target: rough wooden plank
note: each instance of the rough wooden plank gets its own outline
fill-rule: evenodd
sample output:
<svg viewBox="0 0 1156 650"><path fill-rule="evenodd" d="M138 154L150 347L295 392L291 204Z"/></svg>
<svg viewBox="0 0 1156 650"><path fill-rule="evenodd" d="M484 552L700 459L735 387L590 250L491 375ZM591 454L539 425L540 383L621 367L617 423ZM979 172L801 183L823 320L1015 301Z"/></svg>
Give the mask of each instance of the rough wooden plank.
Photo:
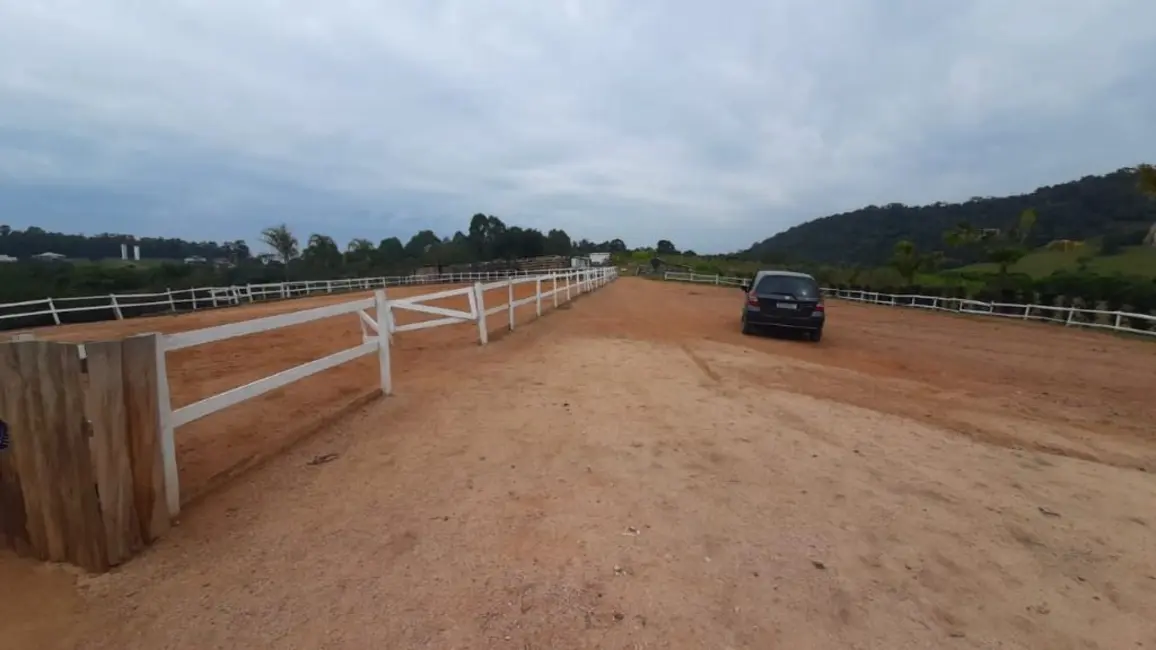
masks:
<svg viewBox="0 0 1156 650"><path fill-rule="evenodd" d="M125 409L130 458L132 465L135 507L139 520L143 542L151 542L168 530L170 525L166 502L163 462L160 444L161 426L158 401L158 379L156 363L157 350L160 343L158 335L150 334L127 338L122 343L122 368L124 379Z"/></svg>
<svg viewBox="0 0 1156 650"><path fill-rule="evenodd" d="M24 421L20 397L21 391L18 383L21 379L17 371L14 345L3 343L0 347L0 425L4 430L0 451L0 534L6 547L21 555L34 555L27 527L27 517L17 455L17 440L28 433L23 428Z"/></svg>
<svg viewBox="0 0 1156 650"><path fill-rule="evenodd" d="M44 560L66 561L65 537L58 524L63 518L59 496L53 485L49 458L54 452L54 436L47 433L49 426L45 417L46 408L42 376L43 357L48 347L45 342L33 341L15 344L16 375L22 414L20 429L26 433L20 436L16 454L20 469L29 534L36 557Z"/></svg>
<svg viewBox="0 0 1156 650"><path fill-rule="evenodd" d="M85 409L90 425L89 449L91 453L105 535L109 564L116 565L128 559L143 547L140 524L135 507L132 466L130 458L125 409L125 398L121 342L87 343L88 382Z"/></svg>
<svg viewBox="0 0 1156 650"><path fill-rule="evenodd" d="M90 571L105 571L108 567L104 529L87 439L88 429L85 414L85 400L78 346L68 344L50 343L42 349L40 381L44 398L47 431L51 444L51 453L46 454L51 473L55 496L59 501L61 518L58 523L65 540L66 560Z"/></svg>

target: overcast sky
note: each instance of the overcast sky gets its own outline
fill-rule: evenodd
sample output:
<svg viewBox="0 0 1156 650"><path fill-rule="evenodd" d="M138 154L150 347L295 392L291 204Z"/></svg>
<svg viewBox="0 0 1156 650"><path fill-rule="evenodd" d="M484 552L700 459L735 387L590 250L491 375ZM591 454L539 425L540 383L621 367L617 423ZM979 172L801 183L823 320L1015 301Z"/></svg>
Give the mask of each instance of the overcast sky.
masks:
<svg viewBox="0 0 1156 650"><path fill-rule="evenodd" d="M575 237L624 239L633 247L664 238L700 251L733 251L804 220L873 203L918 203L1012 193L1156 159L1156 3L1151 0L619 0L166 0L0 0L0 223L70 231L254 240L262 227L285 220L303 240L312 232L377 239L428 228L449 236L479 210L527 227L562 227Z"/></svg>

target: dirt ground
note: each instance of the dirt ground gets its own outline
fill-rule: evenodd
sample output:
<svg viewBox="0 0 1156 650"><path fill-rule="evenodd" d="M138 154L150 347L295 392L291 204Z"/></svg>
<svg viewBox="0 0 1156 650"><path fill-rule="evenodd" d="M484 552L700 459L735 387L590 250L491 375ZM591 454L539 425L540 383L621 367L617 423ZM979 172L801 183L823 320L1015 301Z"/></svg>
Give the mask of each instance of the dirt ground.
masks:
<svg viewBox="0 0 1156 650"><path fill-rule="evenodd" d="M833 302L823 343L740 335L738 291L627 278L482 348L468 327L398 334L394 397L363 406L186 509L179 527L143 555L108 575L89 577L0 555L0 584L21 596L0 605L0 639L13 648L955 648L1156 648L1156 476L1156 344L1096 332ZM356 342L357 324L316 327L306 336L225 348L170 363L181 401L236 383ZM246 435L256 441L308 398L332 406L372 383L372 367L349 366L305 384L251 415L232 414L206 429L178 429L182 454L195 457L197 445L228 448ZM234 318L226 311L171 319ZM518 319L533 320L532 304Z"/></svg>
<svg viewBox="0 0 1156 650"><path fill-rule="evenodd" d="M240 472L259 463L345 414L348 410L364 404L379 385L376 357L366 357L179 428L175 434L183 502L193 501ZM356 313L180 350L166 355L173 408L177 408L361 343L361 328ZM175 333L372 297L372 292L322 296L192 313L38 329L32 332L39 338L72 341L101 340L151 332ZM392 351L395 366L418 363L413 355L428 349L477 345L477 325L472 322L399 335ZM388 288L387 295L392 299L456 289L452 284ZM468 297L457 296L425 303L468 312ZM508 288L487 290L483 301L489 308L508 302ZM495 336L508 329L508 312L488 316L488 328ZM394 310L398 325L440 317L409 311ZM535 304L517 307L515 325L535 319ZM516 300L534 295L535 285L527 283L514 285ZM543 304L544 312L553 306L552 297Z"/></svg>

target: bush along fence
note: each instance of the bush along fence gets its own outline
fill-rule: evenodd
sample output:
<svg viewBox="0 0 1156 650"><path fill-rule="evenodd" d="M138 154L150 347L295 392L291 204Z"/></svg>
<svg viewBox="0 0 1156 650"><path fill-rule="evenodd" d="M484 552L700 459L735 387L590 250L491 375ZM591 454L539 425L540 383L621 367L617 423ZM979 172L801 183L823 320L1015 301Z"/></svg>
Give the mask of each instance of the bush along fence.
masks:
<svg viewBox="0 0 1156 650"><path fill-rule="evenodd" d="M385 288L376 289L373 296L301 311L167 335L150 334L117 341L68 344L26 339L0 344L0 425L5 445L0 449L0 542L22 555L74 564L98 573L125 561L166 531L182 506L175 439L181 426L323 371L369 355L378 360L378 395L392 395L391 338L407 331L457 325L475 326L480 345L489 341L488 315L508 314L508 329L515 329L515 309L533 304L536 315L608 284L617 278L617 269L610 267L522 276L391 300ZM363 329L360 344L173 410L165 361L169 352L348 314L356 315ZM426 315L427 319L398 326L393 316L400 310ZM427 303L457 296L464 298L467 308L453 309ZM486 305L486 291L504 290L505 303ZM534 294L515 300L516 286L530 284Z"/></svg>
<svg viewBox="0 0 1156 650"><path fill-rule="evenodd" d="M1047 304L974 300L965 297L903 293L891 293L849 288L822 288L823 294L834 298L880 305L907 307L966 314L1052 322L1070 326L1082 326L1136 334L1156 335L1156 315L1109 309L1098 309L1096 303L1075 298L1067 305L1056 305L1055 301L1063 299L1057 296L1042 296ZM715 284L722 286L741 286L750 280L746 278L667 272L663 279L674 281Z"/></svg>
<svg viewBox="0 0 1156 650"><path fill-rule="evenodd" d="M286 299L311 295L363 291L394 286L459 283L496 280L511 277L528 277L544 271L501 271L488 272L454 273L306 281L193 288L152 293L136 293L42 299L0 304L0 331L67 323L117 320L139 316L200 310L254 302Z"/></svg>

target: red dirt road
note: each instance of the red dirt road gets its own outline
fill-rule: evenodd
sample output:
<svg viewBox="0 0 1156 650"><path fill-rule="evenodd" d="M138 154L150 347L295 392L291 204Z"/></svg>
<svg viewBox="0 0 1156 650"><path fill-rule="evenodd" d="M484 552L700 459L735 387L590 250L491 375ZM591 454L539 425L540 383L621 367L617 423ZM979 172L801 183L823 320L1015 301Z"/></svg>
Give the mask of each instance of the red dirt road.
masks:
<svg viewBox="0 0 1156 650"><path fill-rule="evenodd" d="M1156 344L1064 329L835 302L822 344L739 335L737 290L622 280L483 348L473 345L467 325L454 340L398 336L394 397L373 402L189 508L179 528L146 553L110 575L91 577L0 556L0 581L23 596L0 607L0 636L17 648L203 648L208 647L379 648L1145 648L1156 643L1150 603L1156 602L1156 401ZM350 368L298 395L369 381ZM330 452L337 458L317 467L307 461ZM237 348L235 368L251 364Z"/></svg>
<svg viewBox="0 0 1156 650"><path fill-rule="evenodd" d="M269 457L342 415L343 408L363 404L378 386L377 359L366 357L179 428L175 433L183 501L193 500L240 471ZM172 404L176 408L354 346L362 341L357 314L348 315L176 351L167 356ZM83 341L117 338L148 332L175 333L372 297L372 292L323 296L194 313L38 329L35 336L45 339ZM472 323L399 334L392 352L395 366L416 363L414 355L425 350L477 345L477 324ZM446 284L388 288L390 299L433 293L455 288ZM468 300L464 295L425 303L469 312ZM508 302L508 288L487 290L484 301L490 308ZM488 329L496 336L508 328L508 312L489 316ZM399 325L438 317L395 309L395 317ZM516 324L528 322L536 316L534 303L516 308ZM535 294L533 282L514 285L516 300ZM552 298L544 300L543 311L553 308Z"/></svg>

